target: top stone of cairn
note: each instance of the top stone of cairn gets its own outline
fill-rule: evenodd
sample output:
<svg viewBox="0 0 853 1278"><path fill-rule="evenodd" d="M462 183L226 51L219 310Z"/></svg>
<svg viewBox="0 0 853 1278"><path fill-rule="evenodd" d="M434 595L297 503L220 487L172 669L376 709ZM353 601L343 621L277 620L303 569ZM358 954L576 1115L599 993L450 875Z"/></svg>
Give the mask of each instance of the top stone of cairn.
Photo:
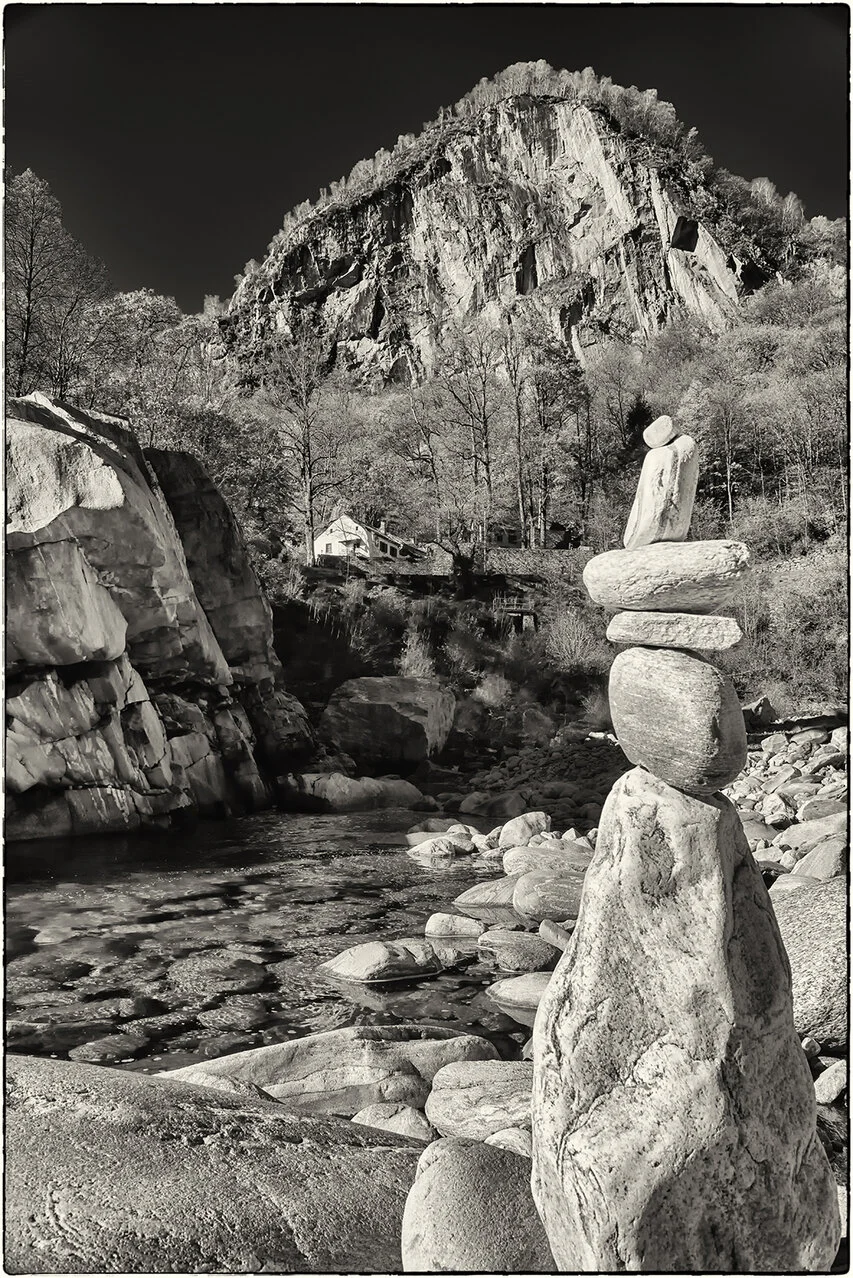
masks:
<svg viewBox="0 0 853 1278"><path fill-rule="evenodd" d="M664 446L674 440L679 433L670 416L663 415L654 420L643 432L643 439L649 448L656 448Z"/></svg>

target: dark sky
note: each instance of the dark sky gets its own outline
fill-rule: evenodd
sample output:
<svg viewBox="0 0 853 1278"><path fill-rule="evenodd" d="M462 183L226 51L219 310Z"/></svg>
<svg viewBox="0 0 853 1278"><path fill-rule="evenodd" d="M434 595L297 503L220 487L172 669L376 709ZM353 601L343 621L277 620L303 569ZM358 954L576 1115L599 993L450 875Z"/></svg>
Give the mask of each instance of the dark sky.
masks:
<svg viewBox="0 0 853 1278"><path fill-rule="evenodd" d="M405 132L413 132L477 83L512 62L542 58L555 66L578 70L588 65L619 83L657 88L686 124L696 126L708 151L719 163L748 178L766 174L784 192L795 190L811 215L842 216L847 210L848 9L845 5L479 4L464 5L152 4L13 4L5 8L6 164L14 172L29 167L51 184L72 233L106 262L119 289L147 287L175 296L185 310L199 310L205 292L228 296L246 259L262 256L285 211Z"/></svg>

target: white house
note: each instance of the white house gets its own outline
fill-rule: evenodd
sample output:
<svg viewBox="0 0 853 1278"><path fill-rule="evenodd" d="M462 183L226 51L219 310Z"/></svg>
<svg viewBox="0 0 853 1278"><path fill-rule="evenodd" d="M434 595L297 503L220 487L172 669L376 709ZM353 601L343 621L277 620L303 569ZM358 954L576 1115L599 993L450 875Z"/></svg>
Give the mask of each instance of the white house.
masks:
<svg viewBox="0 0 853 1278"><path fill-rule="evenodd" d="M314 542L315 560L322 562L321 556L329 555L363 562L384 558L421 558L424 551L414 543L388 532L383 521L379 529L358 522L347 515L341 515L333 520L325 529L315 535Z"/></svg>

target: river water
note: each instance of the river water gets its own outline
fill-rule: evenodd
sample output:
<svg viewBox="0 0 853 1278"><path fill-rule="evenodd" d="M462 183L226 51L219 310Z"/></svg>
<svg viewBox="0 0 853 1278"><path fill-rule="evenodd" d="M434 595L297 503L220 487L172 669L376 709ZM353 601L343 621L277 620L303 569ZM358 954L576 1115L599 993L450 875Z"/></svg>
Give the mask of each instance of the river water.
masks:
<svg viewBox="0 0 853 1278"><path fill-rule="evenodd" d="M425 919L479 879L500 872L465 855L446 865L424 866L406 855L404 832L418 821L415 812L387 811L347 815L295 815L273 812L199 827L189 832L9 844L6 855L6 1012L9 1049L65 1059L68 1055L150 1073L233 1051L353 1024L431 1023L487 1035L505 1056L515 1055L530 1032L496 1008L483 991L496 974L477 961L426 980L379 987L331 981L317 971L319 964L350 946L369 940L423 936ZM197 974L181 960L202 956Z"/></svg>

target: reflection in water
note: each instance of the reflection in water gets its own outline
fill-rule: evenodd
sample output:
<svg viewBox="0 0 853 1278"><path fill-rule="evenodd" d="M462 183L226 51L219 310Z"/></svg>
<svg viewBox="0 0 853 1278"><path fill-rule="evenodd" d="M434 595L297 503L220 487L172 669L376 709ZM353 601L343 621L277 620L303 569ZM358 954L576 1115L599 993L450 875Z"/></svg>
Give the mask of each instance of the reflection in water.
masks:
<svg viewBox="0 0 853 1278"><path fill-rule="evenodd" d="M416 819L411 812L382 812L341 816L268 813L185 832L11 845L7 850L6 999L10 1049L94 1060L150 1071L344 1025L418 1020L488 1034L508 1053L526 1033L481 994L494 975L479 962L422 982L379 987L329 981L316 971L321 962L362 941L421 935L428 914L449 908L454 896L497 870L465 855L438 865L422 865L407 855L403 833Z"/></svg>

